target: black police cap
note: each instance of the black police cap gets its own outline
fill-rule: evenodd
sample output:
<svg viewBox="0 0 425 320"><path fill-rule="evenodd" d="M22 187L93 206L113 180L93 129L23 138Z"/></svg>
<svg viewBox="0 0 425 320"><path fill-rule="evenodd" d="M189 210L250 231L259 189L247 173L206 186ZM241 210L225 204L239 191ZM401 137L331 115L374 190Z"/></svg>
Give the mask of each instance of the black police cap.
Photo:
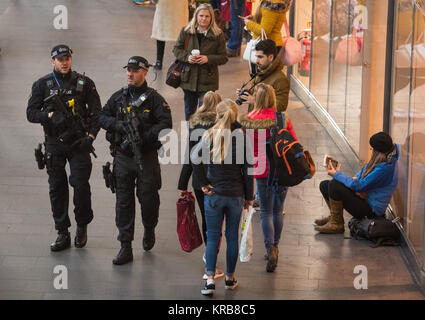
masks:
<svg viewBox="0 0 425 320"><path fill-rule="evenodd" d="M128 61L127 65L122 68L130 68L139 69L141 68L147 71L151 65L148 62L144 57L136 56L132 56Z"/></svg>
<svg viewBox="0 0 425 320"><path fill-rule="evenodd" d="M71 56L73 52L67 45L58 45L54 47L51 52L51 57L52 59L57 58L59 58L63 56Z"/></svg>

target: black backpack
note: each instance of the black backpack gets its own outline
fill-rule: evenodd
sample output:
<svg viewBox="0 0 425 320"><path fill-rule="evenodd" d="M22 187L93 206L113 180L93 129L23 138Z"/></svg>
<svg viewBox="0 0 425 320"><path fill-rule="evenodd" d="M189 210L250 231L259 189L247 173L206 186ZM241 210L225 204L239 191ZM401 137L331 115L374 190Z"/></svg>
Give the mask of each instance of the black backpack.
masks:
<svg viewBox="0 0 425 320"><path fill-rule="evenodd" d="M305 150L298 140L296 140L288 130L284 128L285 119L284 113L276 113L276 118L277 126L271 129L271 133L270 137L266 143L266 152L269 170L268 182L270 186L276 174L278 178L278 184L282 186L295 186L302 182L303 180L312 178L315 172L315 165L309 152Z"/></svg>
<svg viewBox="0 0 425 320"><path fill-rule="evenodd" d="M399 229L397 225L399 218L393 220L389 220L384 217L379 217L372 219L365 218L361 219L352 218L348 223L348 228L349 226L351 236L355 239L366 239L371 241L374 243L371 247L375 248L382 245L392 246L396 246L400 245L401 234Z"/></svg>

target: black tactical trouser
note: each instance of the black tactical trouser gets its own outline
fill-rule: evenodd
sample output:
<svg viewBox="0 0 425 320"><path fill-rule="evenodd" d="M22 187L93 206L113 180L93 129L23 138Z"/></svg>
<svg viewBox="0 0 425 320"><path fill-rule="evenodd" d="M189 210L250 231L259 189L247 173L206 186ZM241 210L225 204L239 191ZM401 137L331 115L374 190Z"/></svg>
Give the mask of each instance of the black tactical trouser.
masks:
<svg viewBox="0 0 425 320"><path fill-rule="evenodd" d="M142 154L142 170L140 170L135 161L131 158L117 151L114 163L114 174L116 181L116 225L119 230L118 240L122 242L131 242L134 238L135 212L135 195L134 191L136 186L136 194L141 207L143 226L148 229L155 228L158 222L160 200L158 191L161 187L161 174L157 151L153 150Z"/></svg>
<svg viewBox="0 0 425 320"><path fill-rule="evenodd" d="M55 229L59 231L66 231L71 225L68 213L69 199L69 195L67 174L65 170L66 161L68 160L70 169L69 184L74 188L74 194L73 198L75 218L77 225L87 225L93 220L93 213L91 205L91 192L89 183L92 167L90 154L77 148L71 150L69 146L55 141L52 139L46 142L46 164L48 176L49 192L54 221L55 221Z"/></svg>

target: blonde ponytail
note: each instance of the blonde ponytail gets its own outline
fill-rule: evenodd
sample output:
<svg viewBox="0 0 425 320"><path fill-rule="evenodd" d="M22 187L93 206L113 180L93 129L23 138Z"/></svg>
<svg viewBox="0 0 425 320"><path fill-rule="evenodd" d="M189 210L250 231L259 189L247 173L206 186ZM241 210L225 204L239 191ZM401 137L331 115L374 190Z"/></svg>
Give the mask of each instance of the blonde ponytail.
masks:
<svg viewBox="0 0 425 320"><path fill-rule="evenodd" d="M203 98L203 102L202 106L198 108L195 114L198 114L208 112L216 112L216 107L221 101L221 96L216 93L212 91L208 91L204 96Z"/></svg>
<svg viewBox="0 0 425 320"><path fill-rule="evenodd" d="M237 115L234 110L235 106L237 110L237 106L231 99L226 99L219 103L216 108L217 114L217 120L215 125L208 131L210 140L213 144L210 155L213 163L222 163L226 157L230 143L231 139L231 125L235 122Z"/></svg>

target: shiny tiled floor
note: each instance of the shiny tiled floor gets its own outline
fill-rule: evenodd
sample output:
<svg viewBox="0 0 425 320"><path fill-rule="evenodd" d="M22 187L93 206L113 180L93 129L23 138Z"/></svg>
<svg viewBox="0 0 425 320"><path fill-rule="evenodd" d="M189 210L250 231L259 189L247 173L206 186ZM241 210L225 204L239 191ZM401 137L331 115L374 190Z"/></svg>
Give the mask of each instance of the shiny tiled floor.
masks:
<svg viewBox="0 0 425 320"><path fill-rule="evenodd" d="M104 186L100 165L111 159L102 131L94 145L99 158L94 160L91 182L95 219L89 227L88 247L52 254L48 246L56 237L51 216L46 172L37 170L33 157L33 149L42 137L42 127L26 122L25 109L32 82L50 71L49 56L51 47L59 43L68 43L74 50L74 70L85 73L95 81L103 104L114 91L125 85L125 74L122 68L130 55L142 55L154 63L156 42L150 38L152 19L154 10L153 6L135 7L130 0L62 1L69 10L69 30L54 30L53 25L55 1L24 1L0 0L0 167L0 299L204 299L200 293L204 265L202 261L203 247L189 254L181 251L176 234L176 218L177 182L180 165L167 165L162 167L163 187L161 191L160 221L157 230L157 242L152 252L146 253L141 250L142 230L138 214L134 248L135 262L121 267L113 266L111 262L119 247L114 219L115 198ZM342 235L317 235L312 226L313 217L325 214L326 210L317 186L327 175L319 165L324 154L329 152L345 162L343 156L317 121L295 97L291 97L289 111L299 138L316 160L318 171L315 178L290 189L285 207L286 214L278 268L274 274L265 272L264 251L259 215L253 216L254 255L250 263L238 263L237 272L240 287L234 292L225 292L223 283L218 281L215 299L423 299L413 282L397 248L387 247L371 249L366 242L344 239ZM234 97L234 92L248 76L247 64L238 58L232 58L221 70L221 88L219 92L223 97ZM175 129L179 129L184 116L182 91L172 89L164 85L164 70L155 77L151 70L148 80L151 86L159 90L171 105ZM52 270L58 265L67 266L69 279L67 290L56 290L53 286L55 275ZM368 290L355 290L353 283L356 276L353 272L356 265L365 265L368 270ZM166 44L165 66L172 62L171 43ZM219 266L224 268L225 258L225 244L219 256ZM75 225L70 231L75 234Z"/></svg>

